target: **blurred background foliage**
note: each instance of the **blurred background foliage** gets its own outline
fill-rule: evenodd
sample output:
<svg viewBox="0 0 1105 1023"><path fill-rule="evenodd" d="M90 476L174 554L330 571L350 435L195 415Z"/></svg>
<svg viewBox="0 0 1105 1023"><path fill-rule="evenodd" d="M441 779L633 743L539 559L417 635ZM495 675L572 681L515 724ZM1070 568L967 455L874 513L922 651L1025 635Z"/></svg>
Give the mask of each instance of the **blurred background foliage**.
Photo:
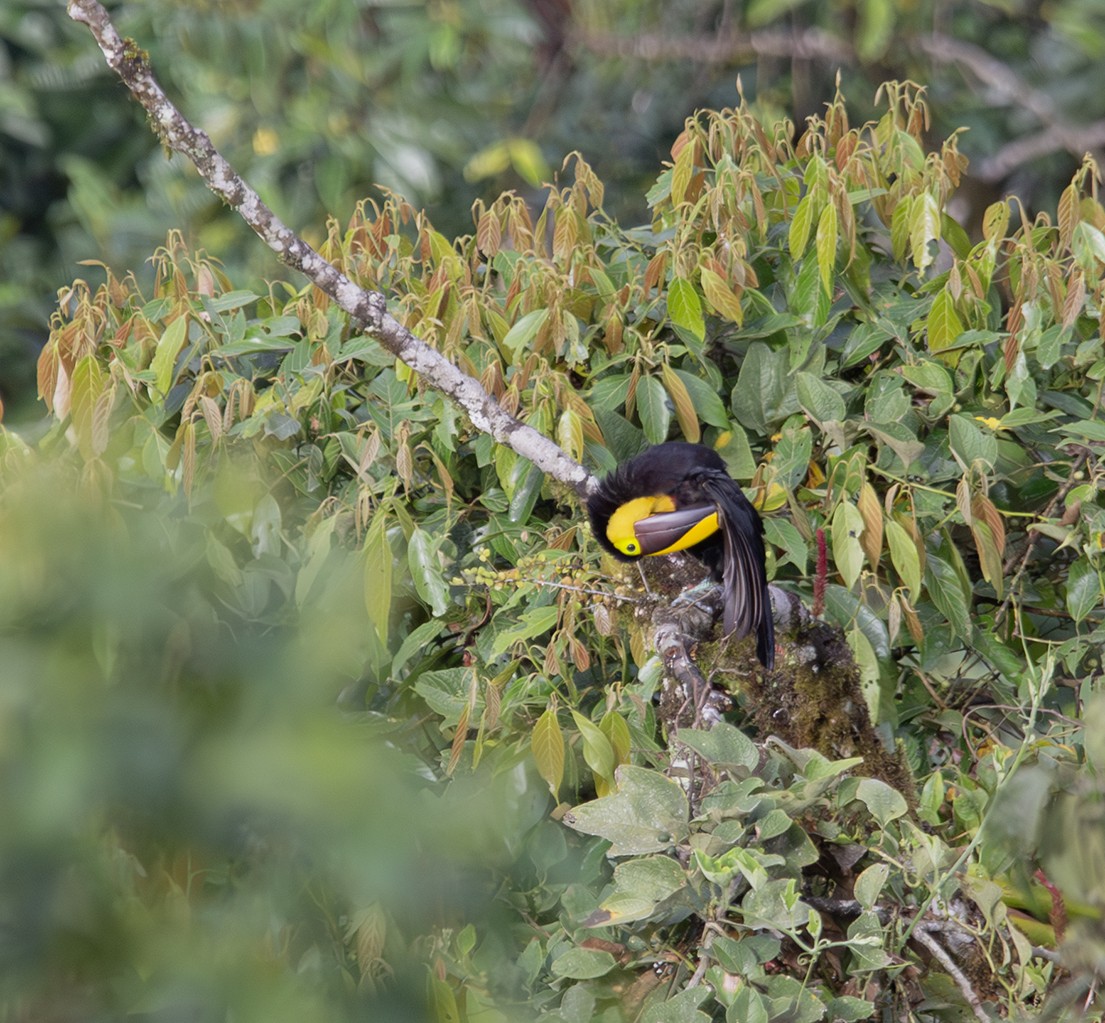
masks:
<svg viewBox="0 0 1105 1023"><path fill-rule="evenodd" d="M119 3L113 9L122 30L142 40L171 95L284 218L313 241L322 238L327 215L345 221L357 201L383 185L429 211L447 236L467 228L471 203L513 186L530 198L570 151L581 151L607 185L606 209L613 216L635 223L645 215L640 199L674 136L693 109L730 103L738 74L745 94L768 119L783 114L798 124L821 108L838 74L858 118L872 113L876 87L887 79L912 79L930 87L933 140L967 126L960 148L974 163L970 183L957 197L957 219L976 228L983 208L1006 191L1015 191L1030 210L1051 207L1084 153L1105 146L1105 16L1094 0L945 4L873 0L769 3L552 0L436 0L430 3L268 0L256 2ZM11 414L33 415L31 371L55 292L73 277L78 261L92 258L145 275L148 255L170 229L183 229L190 244L214 253L245 284L273 275L272 261L177 159L166 159L137 111L57 0L10 0L0 12L0 392Z"/></svg>

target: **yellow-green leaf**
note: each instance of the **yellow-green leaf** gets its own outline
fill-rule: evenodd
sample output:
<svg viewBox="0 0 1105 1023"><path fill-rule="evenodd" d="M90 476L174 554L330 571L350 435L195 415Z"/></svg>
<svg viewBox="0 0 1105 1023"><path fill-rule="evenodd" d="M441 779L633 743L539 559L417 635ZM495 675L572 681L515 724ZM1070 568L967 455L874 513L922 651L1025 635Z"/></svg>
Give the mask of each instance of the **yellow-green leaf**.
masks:
<svg viewBox="0 0 1105 1023"><path fill-rule="evenodd" d="M921 568L916 545L907 530L897 522L892 519L886 521L886 532L892 563L898 575L908 588L913 602L919 598L921 583Z"/></svg>
<svg viewBox="0 0 1105 1023"><path fill-rule="evenodd" d="M671 195L672 204L677 207L684 199L693 174L693 161L695 146L687 142L681 149L675 160L672 174Z"/></svg>
<svg viewBox="0 0 1105 1023"><path fill-rule="evenodd" d="M824 207L818 220L816 235L816 249L818 265L823 289L830 294L832 289L832 276L835 265L838 225L837 211L833 203L829 202Z"/></svg>
<svg viewBox="0 0 1105 1023"><path fill-rule="evenodd" d="M1010 214L1009 203L1004 199L988 206L983 216L982 227L984 239L988 242L995 243L1003 239L1009 222ZM1062 214L1063 208L1061 199L1060 206L1060 222L1063 218Z"/></svg>
<svg viewBox="0 0 1105 1023"><path fill-rule="evenodd" d="M998 600L1003 597L1003 566L994 535L988 523L980 519L972 519L971 528L984 579L993 586Z"/></svg>
<svg viewBox="0 0 1105 1023"><path fill-rule="evenodd" d="M686 385L667 363L662 363L661 368L661 377L663 385L672 400L681 430L686 440L695 443L699 442L701 435L696 409Z"/></svg>
<svg viewBox="0 0 1105 1023"><path fill-rule="evenodd" d="M74 367L71 383L71 421L81 453L87 460L101 453L107 442L96 451L96 438L97 406L106 387L105 375L94 355L87 355L80 359Z"/></svg>
<svg viewBox="0 0 1105 1023"><path fill-rule="evenodd" d="M563 778L565 759L565 751L563 735L554 706L550 706L540 716L534 726L530 739L531 749L540 775L547 782L554 799L558 799L559 787Z"/></svg>
<svg viewBox="0 0 1105 1023"><path fill-rule="evenodd" d="M591 769L596 783L596 791L600 797L613 791L615 786L614 778L615 756L611 742L598 726L585 716L574 710L572 715L583 740L583 755L585 761Z"/></svg>
<svg viewBox="0 0 1105 1023"><path fill-rule="evenodd" d="M182 314L170 323L158 340L156 350L151 363L151 368L154 374L156 390L162 395L167 395L174 379L174 371L176 360L186 340L188 324L188 317Z"/></svg>
<svg viewBox="0 0 1105 1023"><path fill-rule="evenodd" d="M904 260L910 237L910 230L914 200L913 196L906 195L900 198L893 211L891 222L891 241L894 258L898 261Z"/></svg>
<svg viewBox="0 0 1105 1023"><path fill-rule="evenodd" d="M883 539L883 519L882 508L874 489L869 482L865 481L860 490L857 501L857 507L864 524L864 531L861 537L861 544L872 568L877 569L881 555Z"/></svg>
<svg viewBox="0 0 1105 1023"><path fill-rule="evenodd" d="M557 439L559 446L574 459L578 461L582 460L584 445L583 420L573 408L566 408L560 417L557 426Z"/></svg>
<svg viewBox="0 0 1105 1023"><path fill-rule="evenodd" d="M705 325L700 297L692 284L684 278L674 278L670 284L667 297L668 315L673 324L686 330L697 340L702 341L705 336Z"/></svg>
<svg viewBox="0 0 1105 1023"><path fill-rule="evenodd" d="M812 193L807 193L799 202L790 225L788 235L789 250L791 259L796 262L804 254L812 227L814 206Z"/></svg>
<svg viewBox="0 0 1105 1023"><path fill-rule="evenodd" d="M926 329L929 351L940 352L954 343L964 331L964 327L955 309L953 299L946 289L942 289L935 297L926 321Z"/></svg>
<svg viewBox="0 0 1105 1023"><path fill-rule="evenodd" d="M601 730L607 737L613 750L615 766L628 762L631 746L631 736L628 725L624 717L615 710L607 712L601 720L599 726Z"/></svg>
<svg viewBox="0 0 1105 1023"><path fill-rule="evenodd" d="M392 552L387 536L387 515L379 508L373 516L366 534L363 550L364 561L363 574L365 604L370 623L374 627L381 642L386 646L388 639L392 584Z"/></svg>
<svg viewBox="0 0 1105 1023"><path fill-rule="evenodd" d="M739 325L743 322L743 308L739 297L718 273L707 267L703 267L700 272L700 278L703 292L708 302L717 314Z"/></svg>
<svg viewBox="0 0 1105 1023"><path fill-rule="evenodd" d="M858 579L863 563L864 553L860 540L864 527L863 519L857 508L848 501L841 501L833 515L831 529L834 561L847 587L851 588Z"/></svg>
<svg viewBox="0 0 1105 1023"><path fill-rule="evenodd" d="M926 193L916 198L911 209L910 226L910 250L913 263L919 271L925 270L934 260L935 254L931 243L939 240L941 223L939 206L936 200L931 194Z"/></svg>

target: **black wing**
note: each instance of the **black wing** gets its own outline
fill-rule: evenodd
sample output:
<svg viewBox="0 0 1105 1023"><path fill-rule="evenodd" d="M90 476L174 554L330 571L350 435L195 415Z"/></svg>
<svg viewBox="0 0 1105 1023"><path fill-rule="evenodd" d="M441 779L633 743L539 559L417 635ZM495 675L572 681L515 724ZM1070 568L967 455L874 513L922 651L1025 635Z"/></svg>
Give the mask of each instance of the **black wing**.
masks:
<svg viewBox="0 0 1105 1023"><path fill-rule="evenodd" d="M760 518L735 481L723 472L704 470L699 475L698 481L704 493L718 508L724 547L722 585L724 597L724 633L739 639L755 632L757 639L757 657L769 671L774 665L774 626L765 568L765 555Z"/></svg>

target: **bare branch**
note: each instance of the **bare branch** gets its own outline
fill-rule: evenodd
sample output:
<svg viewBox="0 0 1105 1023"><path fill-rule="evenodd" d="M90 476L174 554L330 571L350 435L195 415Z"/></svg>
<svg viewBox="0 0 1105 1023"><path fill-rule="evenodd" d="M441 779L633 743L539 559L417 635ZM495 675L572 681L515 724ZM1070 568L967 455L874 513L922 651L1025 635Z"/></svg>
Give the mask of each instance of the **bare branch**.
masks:
<svg viewBox="0 0 1105 1023"><path fill-rule="evenodd" d="M162 143L190 159L210 189L236 211L282 262L301 272L351 316L356 323L437 390L449 397L468 415L474 427L528 459L548 475L583 495L594 482L590 474L548 438L508 414L482 386L388 314L385 295L361 288L330 264L275 215L214 147L209 137L189 123L166 95L151 72L147 56L133 41L121 39L104 7L96 0L69 0L69 17L88 26L108 63L147 112Z"/></svg>
<svg viewBox="0 0 1105 1023"><path fill-rule="evenodd" d="M761 31L743 33L731 32L710 36L677 36L643 33L630 36L596 32L580 33L572 39L573 44L602 56L619 56L651 61L691 61L708 64L725 64L744 59L769 56L802 59L819 59L836 62L854 60L854 52L848 44L830 33L812 28L801 32Z"/></svg>
<svg viewBox="0 0 1105 1023"><path fill-rule="evenodd" d="M1032 86L1006 63L997 59L979 46L940 34L918 37L913 45L936 63L956 65L987 88L998 103L1030 112L1040 122L1041 130L1006 144L995 154L981 160L972 170L973 176L985 181L999 181L1020 165L1058 150L1064 150L1077 160L1081 160L1088 150L1099 149L1105 144L1105 120L1086 125L1073 124L1066 120L1048 95Z"/></svg>
<svg viewBox="0 0 1105 1023"><path fill-rule="evenodd" d="M985 181L1001 181L1020 165L1062 149L1079 161L1087 152L1105 148L1105 120L1083 125L1067 121L1047 94L1029 84L1011 68L979 46L937 33L903 39L901 47L922 54L935 64L954 65L983 85L998 104L1028 111L1039 123L1041 130L1010 142L972 166L972 176ZM838 65L856 62L856 52L847 40L821 29L811 28L800 31L761 30L742 33L730 30L718 34L674 36L655 33L628 35L598 32L578 32L572 39L573 45L604 57L626 57L650 62L691 61L701 64L723 65L766 57L817 61Z"/></svg>
<svg viewBox="0 0 1105 1023"><path fill-rule="evenodd" d="M941 964L958 986L963 997L980 1023L990 1023L990 1019L975 991L972 983L931 933L942 929L939 923L923 922L914 929L913 938L928 950Z"/></svg>

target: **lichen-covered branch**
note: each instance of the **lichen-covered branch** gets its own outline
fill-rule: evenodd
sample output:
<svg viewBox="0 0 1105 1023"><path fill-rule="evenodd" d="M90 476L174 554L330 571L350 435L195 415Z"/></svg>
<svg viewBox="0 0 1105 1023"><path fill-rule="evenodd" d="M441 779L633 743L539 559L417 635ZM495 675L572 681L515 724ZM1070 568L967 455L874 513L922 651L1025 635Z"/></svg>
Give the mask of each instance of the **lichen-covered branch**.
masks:
<svg viewBox="0 0 1105 1023"><path fill-rule="evenodd" d="M388 313L385 295L361 288L334 267L276 216L215 148L208 136L190 124L166 95L151 72L147 55L132 41L121 38L99 0L69 0L69 17L88 26L108 63L147 112L158 137L169 148L189 158L211 190L236 211L284 263L301 272L330 297L366 331L428 383L454 401L467 414L474 427L527 458L548 475L583 495L593 483L591 475L551 440L507 413L484 388Z"/></svg>

